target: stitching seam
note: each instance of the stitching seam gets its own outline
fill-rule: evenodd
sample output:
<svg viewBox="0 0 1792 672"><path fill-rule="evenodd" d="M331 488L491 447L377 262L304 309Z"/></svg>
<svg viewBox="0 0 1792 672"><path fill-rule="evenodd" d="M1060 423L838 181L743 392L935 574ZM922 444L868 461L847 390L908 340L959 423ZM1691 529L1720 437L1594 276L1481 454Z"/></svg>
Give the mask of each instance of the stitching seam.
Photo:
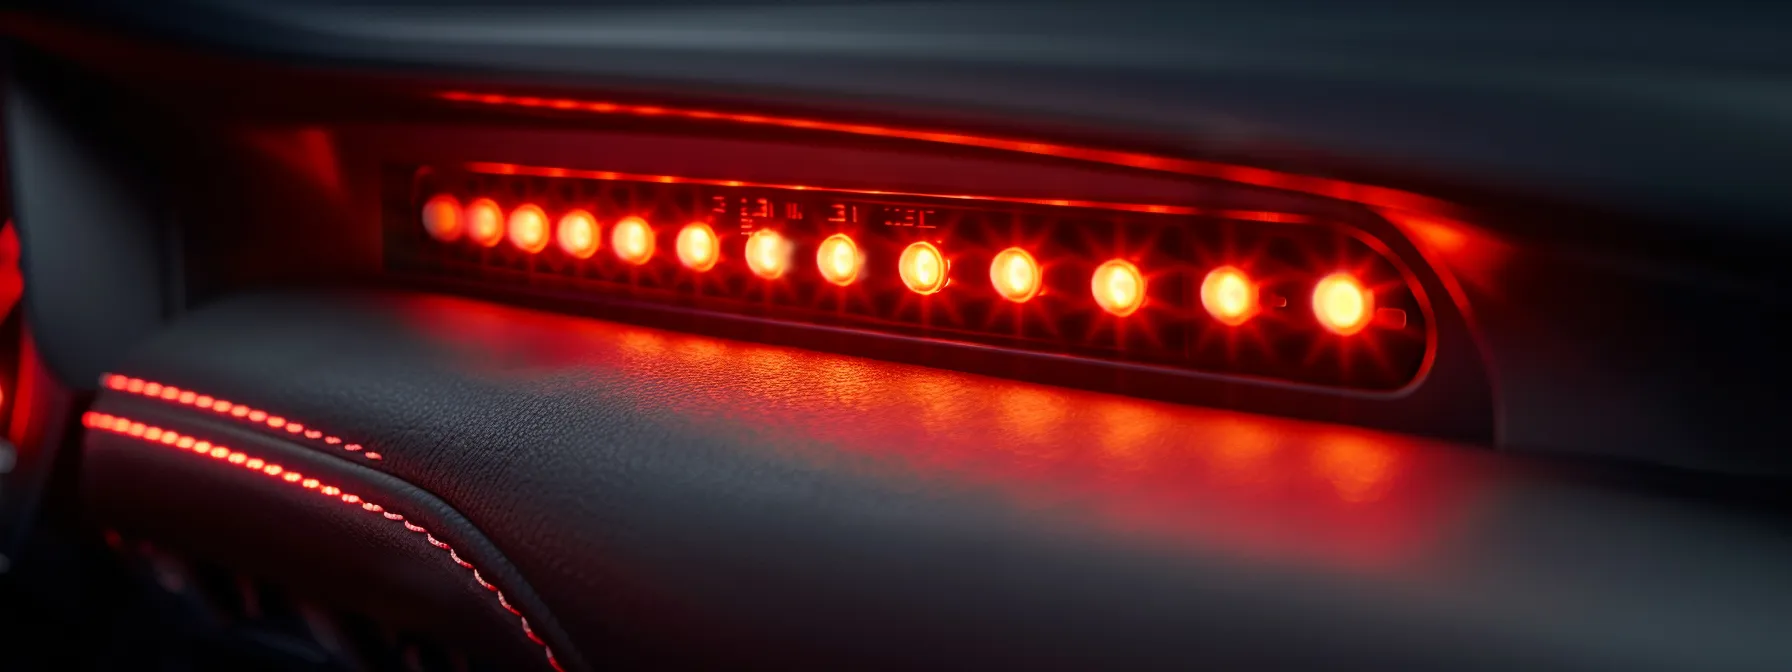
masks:
<svg viewBox="0 0 1792 672"><path fill-rule="evenodd" d="M361 508L367 512L380 514L389 521L401 522L407 531L422 535L427 543L446 552L454 563L471 572L473 578L481 587L493 593L500 606L517 618L522 631L530 641L541 647L551 667L558 672L565 672L547 644L534 633L529 623L519 610L512 606L499 588L485 579L474 565L461 558L450 545L437 539L426 529L407 520L403 515L317 479L222 445L118 416L89 411L83 414L82 421L86 428L105 431L150 443L166 446L192 456L201 456L259 473L276 481L315 492Z"/></svg>
<svg viewBox="0 0 1792 672"><path fill-rule="evenodd" d="M382 460L383 456L377 452L366 450L361 444L344 442L340 437L263 410L168 385L118 374L102 375L101 382L106 388L147 398L173 402L194 408L213 411L220 415L282 431L292 436L303 438L359 455L369 460Z"/></svg>

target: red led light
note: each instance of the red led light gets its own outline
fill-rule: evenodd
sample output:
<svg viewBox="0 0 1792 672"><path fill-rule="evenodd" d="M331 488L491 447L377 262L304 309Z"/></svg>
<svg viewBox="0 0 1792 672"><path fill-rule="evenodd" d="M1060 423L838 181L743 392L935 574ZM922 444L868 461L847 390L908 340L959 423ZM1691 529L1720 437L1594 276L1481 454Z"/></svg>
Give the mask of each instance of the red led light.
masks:
<svg viewBox="0 0 1792 672"><path fill-rule="evenodd" d="M1214 319L1229 326L1240 326L1259 313L1258 286L1241 270L1231 266L1225 266L1212 271L1204 278L1200 291L1202 304Z"/></svg>
<svg viewBox="0 0 1792 672"><path fill-rule="evenodd" d="M843 233L836 233L824 239L817 250L817 265L822 275L828 282L841 286L851 285L858 278L863 261L862 255L851 237Z"/></svg>
<svg viewBox="0 0 1792 672"><path fill-rule="evenodd" d="M601 238L596 219L587 211L575 209L562 216L557 227L557 241L561 250L571 257L582 259L590 258L599 249Z"/></svg>
<svg viewBox="0 0 1792 672"><path fill-rule="evenodd" d="M547 245L550 239L547 216L540 207L532 204L525 204L512 212L508 219L508 237L511 243L520 250L533 254L541 252Z"/></svg>
<svg viewBox="0 0 1792 672"><path fill-rule="evenodd" d="M462 234L463 225L462 220L463 216L460 202L451 195L443 194L432 197L426 202L422 211L423 226L432 238L444 242L453 242L459 239Z"/></svg>
<svg viewBox="0 0 1792 672"><path fill-rule="evenodd" d="M1115 259L1102 264L1092 276L1091 287L1093 295L1100 306L1109 313L1122 317L1129 316L1144 304L1147 286L1145 278L1135 265L1123 260Z"/></svg>
<svg viewBox="0 0 1792 672"><path fill-rule="evenodd" d="M464 211L466 234L471 241L483 247L494 247L505 238L504 218L498 204L490 199L476 199L467 205Z"/></svg>
<svg viewBox="0 0 1792 672"><path fill-rule="evenodd" d="M1026 302L1038 294L1042 286L1042 274L1040 266L1031 254L1019 247L1011 247L998 253L991 264L990 275L993 286L1002 297L1013 302Z"/></svg>
<svg viewBox="0 0 1792 672"><path fill-rule="evenodd" d="M1368 326L1375 312L1373 292L1364 286L1352 275L1340 272L1325 277L1316 285L1313 295L1312 304L1315 315L1322 327L1333 333L1346 336L1356 334Z"/></svg>
<svg viewBox="0 0 1792 672"><path fill-rule="evenodd" d="M680 231L676 241L676 253L681 263L688 269L699 272L707 271L714 267L719 260L719 241L716 234L708 224L701 222L693 222L688 224Z"/></svg>
<svg viewBox="0 0 1792 672"><path fill-rule="evenodd" d="M655 251L654 232L647 222L642 217L630 216L619 221L613 229L611 243L617 257L625 262L635 265L645 264L651 259Z"/></svg>
<svg viewBox="0 0 1792 672"><path fill-rule="evenodd" d="M747 264L754 274L766 279L778 279L788 270L791 263L792 244L777 231L770 229L762 229L753 233L746 242L745 253Z"/></svg>
<svg viewBox="0 0 1792 672"><path fill-rule="evenodd" d="M909 288L917 294L928 295L936 293L947 285L949 274L949 263L939 249L929 242L917 242L908 246L899 258L898 268L900 277Z"/></svg>

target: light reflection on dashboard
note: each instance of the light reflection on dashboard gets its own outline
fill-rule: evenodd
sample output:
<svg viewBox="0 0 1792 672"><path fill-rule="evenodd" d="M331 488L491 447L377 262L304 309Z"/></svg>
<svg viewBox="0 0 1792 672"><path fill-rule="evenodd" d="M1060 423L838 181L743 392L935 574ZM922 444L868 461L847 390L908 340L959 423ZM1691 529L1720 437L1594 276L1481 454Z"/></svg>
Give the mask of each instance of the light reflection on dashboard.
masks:
<svg viewBox="0 0 1792 672"><path fill-rule="evenodd" d="M582 321L445 298L410 305L408 327L480 353L503 352L506 365L488 375L519 367L532 377L560 365L600 366L639 380L631 389L656 390L651 399L603 401L651 405L772 450L775 459L863 471L882 483L912 481L920 488L989 496L1053 529L1132 536L1143 542L1176 544L1196 551L1371 569L1397 567L1424 553L1443 520L1455 514L1470 484L1434 457L1440 449L1423 441L1352 428L1156 403L934 370L590 321ZM456 313L453 330L431 326L445 310ZM516 341L516 333L557 334L540 342ZM538 320L552 329L516 330L516 324ZM613 348L573 347L596 342L615 343Z"/></svg>

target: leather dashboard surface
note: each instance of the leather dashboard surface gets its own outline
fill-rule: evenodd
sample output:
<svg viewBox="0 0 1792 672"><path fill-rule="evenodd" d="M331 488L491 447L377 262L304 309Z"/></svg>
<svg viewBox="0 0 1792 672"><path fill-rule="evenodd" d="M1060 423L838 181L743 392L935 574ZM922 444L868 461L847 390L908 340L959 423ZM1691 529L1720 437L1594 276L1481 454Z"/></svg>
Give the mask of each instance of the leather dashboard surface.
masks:
<svg viewBox="0 0 1792 672"><path fill-rule="evenodd" d="M197 437L209 432L309 451L309 464L439 505L490 541L477 560L506 566L540 598L522 609L572 661L871 667L1281 667L1295 665L1368 668L1789 669L1792 645L1781 635L1792 603L1792 539L1782 523L1641 486L1603 485L1545 474L1511 455L1369 431L1165 404L414 294L289 294L240 295L187 314L140 347L116 372L270 411L381 454L373 461L293 432L205 411L103 388L95 411L162 415ZM83 469L87 478L127 458L137 474L185 488L208 488L206 471L172 466L175 452L131 452L94 432ZM94 492L151 513L172 505L150 493ZM239 491L238 507L264 505Z"/></svg>

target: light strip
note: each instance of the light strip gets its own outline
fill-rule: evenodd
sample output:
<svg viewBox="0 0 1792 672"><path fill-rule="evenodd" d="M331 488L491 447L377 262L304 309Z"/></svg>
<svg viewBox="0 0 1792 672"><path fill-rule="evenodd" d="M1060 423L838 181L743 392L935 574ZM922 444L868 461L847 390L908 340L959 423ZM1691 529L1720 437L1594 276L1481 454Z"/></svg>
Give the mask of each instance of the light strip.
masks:
<svg viewBox="0 0 1792 672"><path fill-rule="evenodd" d="M331 447L358 454L369 460L380 460L384 458L379 452L365 451L362 445L355 443L346 443L341 438L263 410L168 385L117 374L102 375L102 384L112 390L216 412L221 415L283 431L288 434L320 442Z"/></svg>
<svg viewBox="0 0 1792 672"><path fill-rule="evenodd" d="M913 197L985 201L1182 215L1197 215L1206 212L1198 207L1123 203L1102 201L1047 199L855 189L698 178L605 171L580 170L493 162L469 162L463 166L471 172L498 175L522 175L543 177L652 182L671 184L694 184L712 186L742 187L884 196ZM1302 222L1309 221L1304 216L1290 213L1239 211L1221 211L1214 213L1222 216L1259 221Z"/></svg>
<svg viewBox="0 0 1792 672"><path fill-rule="evenodd" d="M1326 178L1221 163L1174 158L1143 153L1078 147L1068 145L965 134L786 117L583 100L441 90L434 95L441 99L461 103L573 112L710 121L833 132L876 137L895 138L1051 156L1209 178L1317 195L1380 207L1435 213L1449 213L1455 209L1442 201L1404 191Z"/></svg>

